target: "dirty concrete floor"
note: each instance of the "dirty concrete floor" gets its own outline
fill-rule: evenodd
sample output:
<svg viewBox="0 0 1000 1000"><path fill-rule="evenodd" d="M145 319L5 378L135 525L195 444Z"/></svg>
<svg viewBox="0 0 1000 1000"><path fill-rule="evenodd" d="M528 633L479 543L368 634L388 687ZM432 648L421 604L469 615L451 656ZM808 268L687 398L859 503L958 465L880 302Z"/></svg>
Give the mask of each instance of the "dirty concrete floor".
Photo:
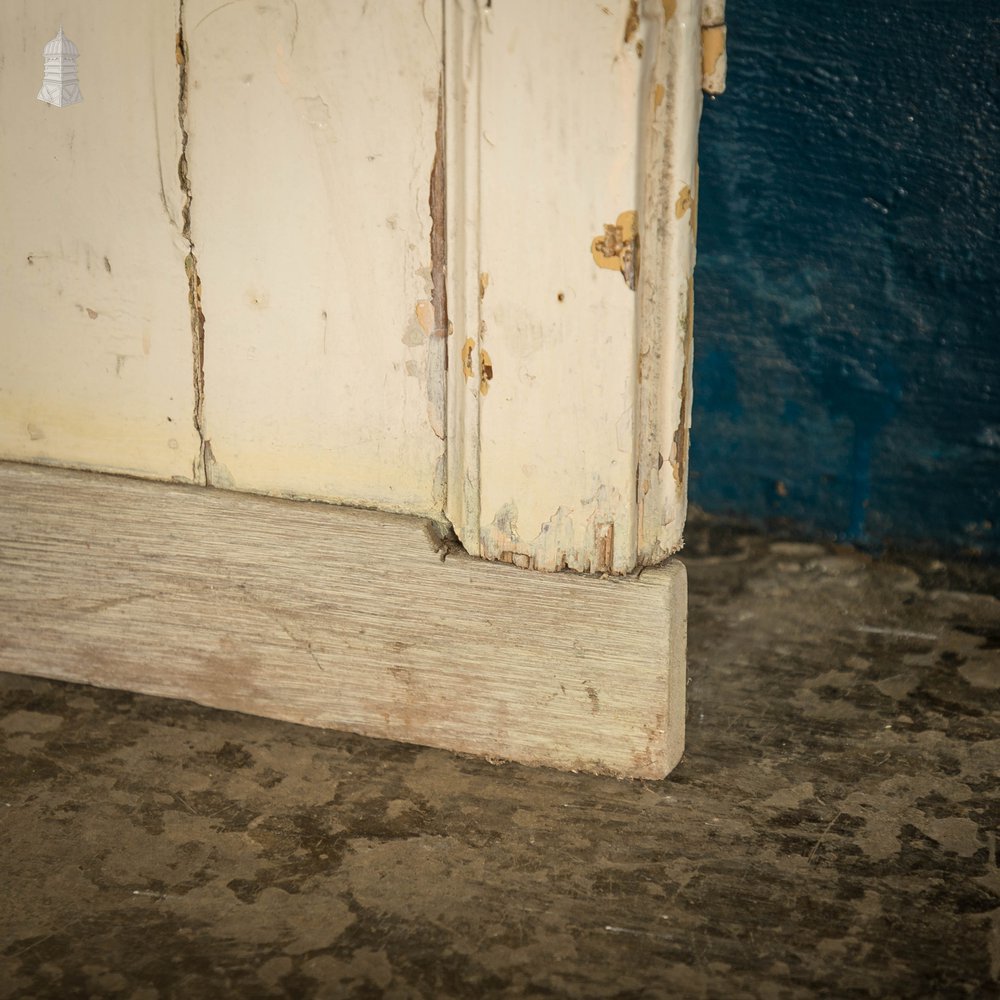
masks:
<svg viewBox="0 0 1000 1000"><path fill-rule="evenodd" d="M1000 604L986 593L947 591L947 566L913 560L910 569L823 547L771 542L754 535L707 528L696 530L686 556L691 580L688 752L667 781L630 782L503 765L138 696L0 674L0 997L239 997L974 997L997 996L1000 976L1000 787Z"/></svg>

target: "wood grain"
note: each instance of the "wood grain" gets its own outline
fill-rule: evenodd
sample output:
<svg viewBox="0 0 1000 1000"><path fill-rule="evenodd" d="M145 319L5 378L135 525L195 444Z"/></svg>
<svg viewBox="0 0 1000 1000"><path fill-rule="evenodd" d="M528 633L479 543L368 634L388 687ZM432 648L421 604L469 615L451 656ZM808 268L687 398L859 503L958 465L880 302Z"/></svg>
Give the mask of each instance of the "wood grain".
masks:
<svg viewBox="0 0 1000 1000"><path fill-rule="evenodd" d="M441 547L428 520L382 513L28 466L0 464L0 669L192 700L212 706L533 764L642 777L662 777L677 763L683 749L686 576L676 560L626 579L535 573L483 562Z"/></svg>

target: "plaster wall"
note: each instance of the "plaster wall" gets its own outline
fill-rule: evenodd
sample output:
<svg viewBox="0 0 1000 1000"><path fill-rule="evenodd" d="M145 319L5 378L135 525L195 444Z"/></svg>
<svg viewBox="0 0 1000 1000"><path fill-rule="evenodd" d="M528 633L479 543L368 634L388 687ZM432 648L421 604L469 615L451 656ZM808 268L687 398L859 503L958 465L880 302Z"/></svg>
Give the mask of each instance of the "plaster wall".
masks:
<svg viewBox="0 0 1000 1000"><path fill-rule="evenodd" d="M997 339L1000 313L999 26L994 5L977 1L889 3L760 0L729 4L729 86L723 98L706 102L701 135L701 191L696 299L697 335L691 497L702 509L761 520L786 520L815 535L872 543L915 542L995 554L1000 551L1000 351Z"/></svg>

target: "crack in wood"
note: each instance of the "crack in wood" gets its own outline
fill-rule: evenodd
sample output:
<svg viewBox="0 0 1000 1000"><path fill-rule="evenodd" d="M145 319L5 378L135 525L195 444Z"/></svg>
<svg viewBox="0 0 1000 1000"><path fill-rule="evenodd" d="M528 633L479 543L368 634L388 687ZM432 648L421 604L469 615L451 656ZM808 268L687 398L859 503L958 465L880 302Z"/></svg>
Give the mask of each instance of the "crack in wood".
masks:
<svg viewBox="0 0 1000 1000"><path fill-rule="evenodd" d="M178 0L178 28L176 38L176 55L179 76L178 97L178 122L181 139L181 150L178 162L178 175L183 199L181 235L188 245L188 252L185 258L185 271L189 286L188 298L191 316L193 381L194 395L193 422L200 443L199 452L192 469L193 479L209 486L209 467L206 457L207 442L204 430L204 331L205 319L201 304L201 284L191 226L191 213L193 198L187 160L189 137L188 124L189 60L184 28L185 0Z"/></svg>
<svg viewBox="0 0 1000 1000"><path fill-rule="evenodd" d="M435 153L430 177L429 206L431 219L430 240L431 266L431 302L433 313L433 330L428 345L428 386L432 425L440 429L444 459L442 469L447 470L447 389L448 352L447 341L450 330L447 296L447 197L444 72L442 67L439 82L435 139ZM447 500L447 479L444 473L435 484L436 499L443 510Z"/></svg>

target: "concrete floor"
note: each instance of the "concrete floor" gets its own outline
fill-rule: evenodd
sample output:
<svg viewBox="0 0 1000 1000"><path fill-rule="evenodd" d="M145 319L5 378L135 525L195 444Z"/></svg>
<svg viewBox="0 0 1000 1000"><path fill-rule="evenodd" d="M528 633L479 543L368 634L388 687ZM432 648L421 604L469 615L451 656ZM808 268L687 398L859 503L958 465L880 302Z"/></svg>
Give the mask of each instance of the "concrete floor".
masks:
<svg viewBox="0 0 1000 1000"><path fill-rule="evenodd" d="M691 583L688 752L673 776L662 782L628 782L503 765L131 695L0 674L0 996L7 997L456 997L983 997L1000 995L1000 872L996 863L1000 814L1000 604L991 596L997 576L915 559L909 566L704 526L693 531L687 554Z"/></svg>

